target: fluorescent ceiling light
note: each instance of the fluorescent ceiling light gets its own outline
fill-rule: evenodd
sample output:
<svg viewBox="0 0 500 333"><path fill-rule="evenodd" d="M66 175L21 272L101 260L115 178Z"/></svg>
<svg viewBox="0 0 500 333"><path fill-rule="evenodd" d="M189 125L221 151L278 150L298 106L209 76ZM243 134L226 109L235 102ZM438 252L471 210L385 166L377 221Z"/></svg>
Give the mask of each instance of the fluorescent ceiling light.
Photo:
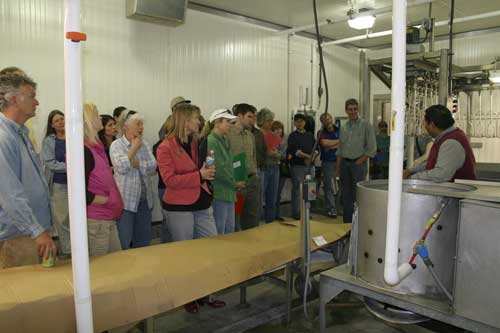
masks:
<svg viewBox="0 0 500 333"><path fill-rule="evenodd" d="M352 9L348 12L348 16L349 18L348 23L349 27L359 30L369 29L373 27L375 20L376 19L374 15L370 13L363 13L363 11L367 11L367 9L361 9L360 8L359 13L354 13Z"/></svg>
<svg viewBox="0 0 500 333"><path fill-rule="evenodd" d="M500 69L498 70L490 70L489 73L489 80L493 83L500 83Z"/></svg>

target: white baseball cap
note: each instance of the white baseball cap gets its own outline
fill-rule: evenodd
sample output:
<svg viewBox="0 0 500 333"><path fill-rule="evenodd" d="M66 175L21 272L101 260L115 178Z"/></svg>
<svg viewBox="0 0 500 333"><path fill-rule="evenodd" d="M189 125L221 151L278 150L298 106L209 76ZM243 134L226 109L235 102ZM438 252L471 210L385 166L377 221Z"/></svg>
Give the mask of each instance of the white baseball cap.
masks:
<svg viewBox="0 0 500 333"><path fill-rule="evenodd" d="M225 109L219 109L214 111L213 111L210 117L209 121L213 122L214 121L217 119L219 119L223 118L228 119L231 121L235 121L237 118L237 116L234 116L229 110Z"/></svg>

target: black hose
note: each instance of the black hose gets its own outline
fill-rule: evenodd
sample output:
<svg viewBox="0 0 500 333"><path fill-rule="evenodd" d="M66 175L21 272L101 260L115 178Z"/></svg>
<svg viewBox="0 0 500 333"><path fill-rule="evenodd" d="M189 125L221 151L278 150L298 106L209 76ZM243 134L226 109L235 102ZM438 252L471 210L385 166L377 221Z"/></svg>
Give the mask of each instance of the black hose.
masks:
<svg viewBox="0 0 500 333"><path fill-rule="evenodd" d="M449 23L449 53L448 58L449 62L448 67L448 96L451 96L452 92L452 71L453 49L453 26L454 16L455 4L455 0L451 0L450 18Z"/></svg>
<svg viewBox="0 0 500 333"><path fill-rule="evenodd" d="M319 26L318 21L316 0L313 0L313 7L315 27L317 44L318 44L318 50L320 61L320 76L322 76L325 88L325 101L326 99L324 115L328 114L329 98L329 92L328 83L326 75L326 70L325 70L323 53L321 37L319 31ZM306 175L311 175L311 171L317 154L314 154L318 146L321 133L324 128L323 124L320 129L317 133L316 139L311 153L312 157L309 165L306 170Z"/></svg>
<svg viewBox="0 0 500 333"><path fill-rule="evenodd" d="M320 61L320 75L322 75L325 86L325 93L326 101L325 110L325 114L328 112L329 96L328 82L327 80L325 68L324 64L323 51L321 43L322 43L321 37L319 32L319 28L317 12L316 0L313 0L314 17L316 36L318 46L318 50Z"/></svg>
<svg viewBox="0 0 500 333"><path fill-rule="evenodd" d="M303 308L305 319L309 320L307 312L307 295L310 288L310 270L311 260L310 251L311 251L309 238L310 232L310 225L305 225L305 236L307 236L305 243L304 274L305 272L304 283L303 304ZM313 6L316 35L320 60L320 76L322 75L325 86L325 94L326 98L325 109L325 115L327 115L329 103L329 94L328 85L324 63L322 46L321 45L321 38L319 32L319 26L318 22L316 0L313 0ZM312 177L311 172L316 156L315 152L318 145L320 136L324 126L323 124L318 132L311 154L312 156L309 166L308 166L305 174Z"/></svg>

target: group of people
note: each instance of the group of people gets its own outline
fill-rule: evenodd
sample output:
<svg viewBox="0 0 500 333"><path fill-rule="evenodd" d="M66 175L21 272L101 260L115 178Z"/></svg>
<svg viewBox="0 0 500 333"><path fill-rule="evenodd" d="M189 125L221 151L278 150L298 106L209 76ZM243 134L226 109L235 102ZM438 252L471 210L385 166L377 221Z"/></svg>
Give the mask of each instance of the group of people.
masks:
<svg viewBox="0 0 500 333"><path fill-rule="evenodd" d="M298 219L300 215L300 184L307 174L312 174L315 158L320 155L326 209L330 217L337 218L335 178L340 177L344 223L352 223L357 183L366 179L368 160L377 154L377 141L373 127L359 116L359 103L353 98L345 102L346 121L339 130L331 113L321 115L322 128L316 135L320 142L315 151L316 136L307 125L306 115L298 113L293 117L295 130L286 137L282 123L274 119L274 113L266 107L258 111L254 105L239 103L228 109L215 110L203 125L200 108L180 96L171 100L171 112L159 132L159 140L153 147L143 139L144 119L140 113L122 106L115 109L112 115L100 115L94 103L83 104L85 179L89 255L100 255L124 249L146 246L151 242L152 207L156 201L154 175L159 175L158 189L164 217L162 241L177 241L215 236L258 226L261 219L268 223L282 219L280 212L281 193L287 176L292 180L292 217ZM47 258L52 254L70 255L68 199L64 114L57 109L48 115L46 132L39 157L30 141L25 123L34 116L38 103L36 96L36 83L19 68L11 67L0 71L0 194L0 268L38 263L39 257ZM475 159L467 139L461 130L453 126L454 119L447 107L436 105L426 109L424 123L434 142L426 162L403 172L404 177L442 182L458 178L475 179ZM191 304L190 312L197 312L196 304ZM211 304L218 307L222 304L212 300ZM57 247L53 239L55 234L59 240Z"/></svg>

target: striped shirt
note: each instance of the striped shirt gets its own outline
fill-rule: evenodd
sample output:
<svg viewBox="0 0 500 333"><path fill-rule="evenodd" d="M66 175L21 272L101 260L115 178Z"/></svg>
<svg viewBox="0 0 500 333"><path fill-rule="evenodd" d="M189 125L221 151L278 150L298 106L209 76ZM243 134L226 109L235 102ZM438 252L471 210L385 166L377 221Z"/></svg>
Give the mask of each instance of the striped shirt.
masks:
<svg viewBox="0 0 500 333"><path fill-rule="evenodd" d="M146 190L146 197L149 209L153 207L153 195L151 181L151 175L155 173L157 165L150 146L144 139L134 158L139 162L139 168L133 168L128 157L128 153L131 147L131 144L124 135L111 144L110 149L110 156L114 171L114 176L122 197L124 205L124 209L133 212L137 212L141 196L143 182Z"/></svg>

